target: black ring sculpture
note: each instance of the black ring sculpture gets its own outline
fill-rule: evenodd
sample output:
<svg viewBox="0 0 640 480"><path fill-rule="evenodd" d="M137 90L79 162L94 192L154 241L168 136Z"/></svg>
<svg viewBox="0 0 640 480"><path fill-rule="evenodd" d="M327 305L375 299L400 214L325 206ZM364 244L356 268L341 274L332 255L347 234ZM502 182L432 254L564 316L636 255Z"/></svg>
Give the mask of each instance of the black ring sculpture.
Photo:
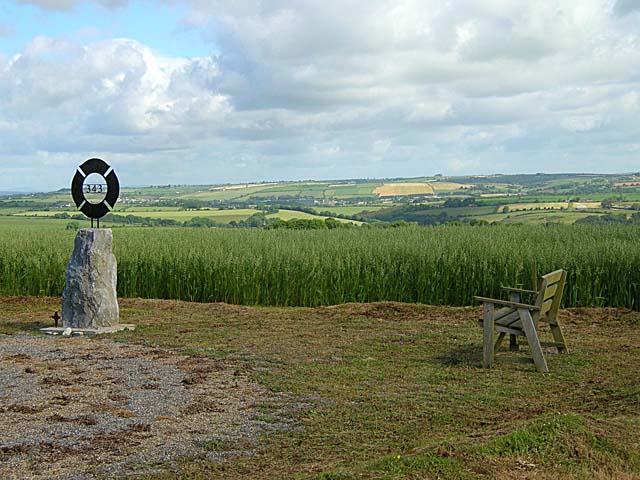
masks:
<svg viewBox="0 0 640 480"><path fill-rule="evenodd" d="M120 188L118 179L112 167L101 159L95 158L91 158L79 166L73 178L71 189L73 199L78 209L84 214L91 219L93 225L93 218L98 220L113 209L118 199ZM105 198L100 202L95 204L88 201L84 195L83 186L85 178L92 173L97 173L106 179L107 191Z"/></svg>

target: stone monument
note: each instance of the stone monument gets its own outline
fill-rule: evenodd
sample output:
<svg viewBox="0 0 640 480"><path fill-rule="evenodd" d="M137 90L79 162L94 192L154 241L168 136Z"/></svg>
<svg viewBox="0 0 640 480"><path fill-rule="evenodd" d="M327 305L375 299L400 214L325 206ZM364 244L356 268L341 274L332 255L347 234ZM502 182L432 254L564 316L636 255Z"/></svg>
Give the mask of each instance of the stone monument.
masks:
<svg viewBox="0 0 640 480"><path fill-rule="evenodd" d="M66 283L62 297L62 328L98 329L104 327L113 327L119 324L119 310L116 292L117 278L117 266L115 257L112 252L112 231L108 229L79 229L75 241L75 247L66 271Z"/></svg>
<svg viewBox="0 0 640 480"><path fill-rule="evenodd" d="M79 210L90 218L92 228L81 228L76 235L74 249L66 271L66 282L62 297L62 327L53 327L42 329L44 333L54 334L75 335L109 333L126 329L135 329L133 325L119 324L119 309L116 290L117 282L117 262L112 250L113 237L111 229L99 228L99 219L110 211L114 206L119 196L119 183L113 169L101 159L94 158L86 161L78 169L72 183L72 193L74 201ZM88 178L97 175L107 183L89 183ZM87 198L84 194L99 194L102 198L97 201L93 198ZM93 228L95 218L98 228Z"/></svg>

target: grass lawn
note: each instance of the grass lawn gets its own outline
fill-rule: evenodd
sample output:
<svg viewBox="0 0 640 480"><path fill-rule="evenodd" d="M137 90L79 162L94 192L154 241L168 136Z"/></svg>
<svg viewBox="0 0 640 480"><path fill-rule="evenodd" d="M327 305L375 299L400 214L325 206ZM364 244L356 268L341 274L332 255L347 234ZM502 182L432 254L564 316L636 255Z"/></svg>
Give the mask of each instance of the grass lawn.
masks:
<svg viewBox="0 0 640 480"><path fill-rule="evenodd" d="M573 309L560 312L571 353L567 355L547 354L551 374L537 374L524 346L521 353L499 352L494 370L481 370L482 334L476 323L481 308L450 308L392 303L354 304L317 308L262 308L133 299L122 299L121 322L138 324L138 330L112 336L118 341L160 346L193 356L218 358L246 373L270 392L284 392L291 400L309 405L292 413L295 427L262 435L250 456L238 451L217 461L187 458L179 466L183 478L289 478L293 479L508 478L640 478L640 312L610 309ZM59 298L3 297L0 333L32 331L51 322L46 319L59 307ZM161 465L137 478L154 479L179 478ZM260 408L263 421L270 422L272 408L267 401Z"/></svg>

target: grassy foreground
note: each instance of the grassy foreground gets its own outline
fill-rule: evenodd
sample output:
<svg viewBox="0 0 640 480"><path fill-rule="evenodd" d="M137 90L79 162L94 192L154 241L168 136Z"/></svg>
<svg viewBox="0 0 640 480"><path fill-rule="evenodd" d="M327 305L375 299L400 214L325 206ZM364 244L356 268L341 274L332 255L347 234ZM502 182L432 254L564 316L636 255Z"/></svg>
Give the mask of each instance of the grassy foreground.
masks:
<svg viewBox="0 0 640 480"><path fill-rule="evenodd" d="M481 333L475 321L480 315L480 308L444 308L392 303L354 304L313 308L265 308L132 299L121 301L121 321L138 324L138 330L113 336L117 341L143 343L176 349L189 355L222 358L249 372L256 381L274 392L288 392L292 399L302 399L312 406L292 414L299 428L265 435L253 456L241 456L218 462L184 460L182 478L290 478L294 479L505 478L640 478L640 313L619 309L574 309L562 311L561 318L572 354L547 356L551 374L537 374L524 346L522 353L500 352L495 370L480 369L481 356ZM1 297L0 334L32 329L51 323L46 319L59 305L59 298ZM161 471L139 478L156 479L177 478ZM270 405L261 406L265 421L269 421Z"/></svg>

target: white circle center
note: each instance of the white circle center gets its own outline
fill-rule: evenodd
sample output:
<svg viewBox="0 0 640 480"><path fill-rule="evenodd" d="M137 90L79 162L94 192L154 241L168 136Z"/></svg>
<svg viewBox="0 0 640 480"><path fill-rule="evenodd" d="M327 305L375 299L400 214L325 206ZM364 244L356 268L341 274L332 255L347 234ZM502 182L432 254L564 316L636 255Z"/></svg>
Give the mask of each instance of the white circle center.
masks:
<svg viewBox="0 0 640 480"><path fill-rule="evenodd" d="M107 192L107 188L106 179L101 175L97 173L91 173L84 179L83 186L83 191L85 199L92 204L99 204L105 199Z"/></svg>

